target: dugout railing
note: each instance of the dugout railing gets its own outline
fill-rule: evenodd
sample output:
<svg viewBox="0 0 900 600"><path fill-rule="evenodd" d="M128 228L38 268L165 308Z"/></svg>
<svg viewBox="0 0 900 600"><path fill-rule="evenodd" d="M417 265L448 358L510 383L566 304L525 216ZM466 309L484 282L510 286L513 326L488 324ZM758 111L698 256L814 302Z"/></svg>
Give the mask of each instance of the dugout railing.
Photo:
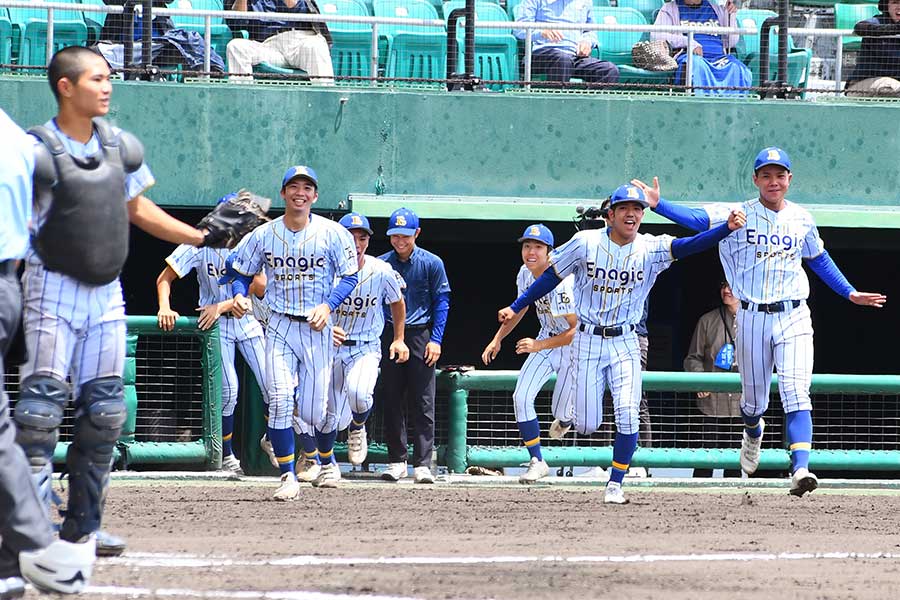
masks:
<svg viewBox="0 0 900 600"><path fill-rule="evenodd" d="M156 316L129 316L124 372L125 396L127 418L115 450L114 467L118 469L164 465L203 470L220 469L222 459L221 416L222 376L218 326L202 331L197 327L197 318L179 317L172 333L158 329ZM60 430L60 440L54 454L54 463L63 464L73 432L73 402L69 401ZM13 410L18 396L18 368L9 368L5 382Z"/></svg>
<svg viewBox="0 0 900 600"><path fill-rule="evenodd" d="M687 34L690 44L696 34L741 34L742 40L735 52L754 72L754 85L731 91L766 94L768 79L776 79L777 55L769 53L770 78L759 72L765 57L759 56L760 45L760 11L738 12L739 28L695 26L659 26L643 22L618 22L616 15L604 15L601 23L580 25L554 23L555 30L590 30L602 35L595 54L620 66L621 81L616 84L589 84L576 80L563 84L533 80L531 33L541 28L533 22L478 20L477 12L476 51L487 45L478 62L485 70L476 74L492 91L516 91L540 85L540 89L646 91L698 94L725 88L703 88L692 84L692 53L687 56L686 81L676 86L664 72L652 72L632 67L630 49L635 41L646 39L651 31ZM153 15L187 19L203 23L190 26L204 37L203 69L195 72L179 71L157 75L179 79L222 77L210 71L210 50L217 44L221 52L223 40L214 41L226 17L297 22L327 22L342 35L341 27L348 27L349 45L343 46L339 38L332 51L333 59L339 51L343 58L336 59L336 82L348 85L432 86L454 84L441 52L427 46L430 35L443 38L444 54L450 36L445 19L327 14L264 13L176 8L153 8ZM82 14L87 23L94 16L123 13L123 7L83 3L0 0L0 22L9 22L9 33L0 25L0 69L16 72L40 72L56 48L79 41L78 32L68 41L55 38L55 23L68 23L73 13ZM791 28L787 31L792 38L811 40L818 38L833 40L833 56L813 56L812 50L791 45L786 86L802 97L813 91L819 96L843 92L845 41L853 39L851 28ZM5 9L43 12L46 17L34 37L1 13ZM293 69L273 68L253 75L259 80L285 82L311 79L307 74ZM509 46L506 57L494 47L501 36L509 36L513 30L525 30L525 40ZM422 33L391 50L391 36L382 33L399 29ZM814 57L818 66L830 65L828 77L813 81ZM44 54L32 49L29 59L23 61L21 48L33 46L40 43ZM126 73L145 74L150 62L139 67L121 69ZM770 50L774 50L778 27L774 27ZM85 39L98 34L87 25ZM142 5L131 3L132 10L139 11ZM455 38L462 49L461 32ZM134 57L141 57L141 50L135 48ZM466 63L457 59L458 71ZM230 31L229 35L240 36L241 32ZM56 19L59 13L69 18Z"/></svg>

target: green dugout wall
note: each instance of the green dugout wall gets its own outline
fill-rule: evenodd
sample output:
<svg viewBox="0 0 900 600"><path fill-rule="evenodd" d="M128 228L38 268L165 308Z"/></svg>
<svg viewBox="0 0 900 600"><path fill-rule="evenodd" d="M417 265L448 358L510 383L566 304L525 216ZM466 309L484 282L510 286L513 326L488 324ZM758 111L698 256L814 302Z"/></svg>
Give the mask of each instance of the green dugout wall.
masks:
<svg viewBox="0 0 900 600"><path fill-rule="evenodd" d="M304 88L299 86L116 83L111 120L141 137L158 182L149 196L167 207L201 207L240 186L276 196L285 166L298 163L312 164L321 175L321 209L345 209L350 197L354 208L381 217L402 202L430 218L569 220L573 205L604 196L629 178L659 176L669 199L688 201L736 200L754 195L749 173L756 151L767 145L780 145L790 152L796 166L792 198L811 207L820 226L897 228L900 224L900 183L895 158L900 155L900 104L883 102L796 102L589 94L462 93ZM0 105L20 124L38 124L54 113L54 101L44 78L0 78Z"/></svg>

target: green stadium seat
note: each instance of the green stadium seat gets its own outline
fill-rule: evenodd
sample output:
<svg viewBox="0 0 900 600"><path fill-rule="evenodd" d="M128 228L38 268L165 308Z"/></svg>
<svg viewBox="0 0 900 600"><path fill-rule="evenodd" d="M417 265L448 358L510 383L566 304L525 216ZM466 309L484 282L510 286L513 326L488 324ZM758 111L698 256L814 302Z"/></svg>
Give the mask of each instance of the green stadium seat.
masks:
<svg viewBox="0 0 900 600"><path fill-rule="evenodd" d="M211 47L225 60L227 44L233 39L233 33L222 17L211 17ZM175 0L168 5L170 8L219 11L223 10L223 0ZM175 27L198 33L201 37L205 35L204 24L204 17L197 17L177 15L172 17Z"/></svg>
<svg viewBox="0 0 900 600"><path fill-rule="evenodd" d="M84 11L82 16L88 29L89 44L96 43L100 39L102 28L105 23L107 13L103 12L88 12ZM98 6L106 6L103 0L81 0L81 4L86 4Z"/></svg>
<svg viewBox="0 0 900 600"><path fill-rule="evenodd" d="M276 66L266 62L262 62L254 66L253 69L254 73L280 75L303 76L307 74L305 70Z"/></svg>
<svg viewBox="0 0 900 600"><path fill-rule="evenodd" d="M328 22L328 26L332 36L333 44L331 52L335 76L369 77L371 73L371 39L372 25L363 23ZM364 17L371 16L371 9L361 0L327 0L319 3L320 12L325 15L354 16ZM368 82L356 81L342 81L338 80L338 84L357 85L368 85Z"/></svg>
<svg viewBox="0 0 900 600"><path fill-rule="evenodd" d="M639 31L597 31L600 49L600 58L618 65L631 64L631 48L644 37L644 33ZM599 7L594 9L594 18L597 23L646 25L647 21L641 13L632 8L606 7Z"/></svg>
<svg viewBox="0 0 900 600"><path fill-rule="evenodd" d="M656 15L662 7L665 2L662 0L618 0L617 7L632 8L640 12L648 23L654 23Z"/></svg>
<svg viewBox="0 0 900 600"><path fill-rule="evenodd" d="M0 64L11 64L12 58L12 45L13 35L12 24L9 19L7 10L3 7L0 11Z"/></svg>
<svg viewBox="0 0 900 600"><path fill-rule="evenodd" d="M476 28L475 47L475 75L485 80L501 80L514 81L518 79L518 40L511 34L511 30ZM506 11L497 4L479 0L476 4L476 21L510 21ZM457 39L459 52L457 66L457 72L463 72L464 50L464 19L460 19L457 24ZM445 21L453 10L465 7L465 0L451 0L444 3L445 11ZM507 86L492 84L492 89L502 89Z"/></svg>
<svg viewBox="0 0 900 600"><path fill-rule="evenodd" d="M793 38L788 36L788 73L786 79L789 84L798 87L806 87L812 55L812 49L797 48L794 44ZM753 74L753 87L761 84L759 59L760 49L760 34L756 35L742 35L736 49L737 57L748 66ZM763 22L768 18L777 15L773 11L754 9L740 9L737 14L737 24L742 28L760 30ZM777 28L770 29L769 58L770 79L776 79L778 72L778 43Z"/></svg>
<svg viewBox="0 0 900 600"><path fill-rule="evenodd" d="M377 17L403 18L431 20L440 20L436 7L427 0L373 0L373 14ZM391 24L389 25L379 25L379 56L385 58L381 65L385 69L393 54L392 47L394 37L401 33L410 33L429 34L440 33L443 38L442 46L446 51L446 44L445 27L426 27L408 26L400 24ZM427 37L417 38L423 43L429 43L437 38ZM422 49L427 52L436 50L436 48ZM411 39L407 39L406 44L411 43Z"/></svg>
<svg viewBox="0 0 900 600"><path fill-rule="evenodd" d="M12 57L19 65L38 66L46 65L47 29L47 10L35 8L9 8L8 13L12 28ZM72 45L85 45L87 41L87 29L81 11L73 10L54 10L54 38L53 51ZM61 0L65 3L74 3L73 0Z"/></svg>
<svg viewBox="0 0 900 600"><path fill-rule="evenodd" d="M869 4L855 4L835 3L834 8L836 29L853 29L858 22L868 19L872 17L880 12L877 5ZM846 51L855 51L860 49L862 38L859 36L848 35L842 36L843 42L843 49Z"/></svg>
<svg viewBox="0 0 900 600"><path fill-rule="evenodd" d="M325 0L319 3L320 12L325 16L336 15L334 16L363 17L372 16L370 8L361 0ZM370 24L362 23L328 22L328 27L331 32L340 31L371 31L372 27Z"/></svg>
<svg viewBox="0 0 900 600"><path fill-rule="evenodd" d="M394 34L387 61L386 74L388 78L411 78L442 79L446 78L446 35L442 33L413 33L402 32ZM393 85L431 85L424 82L397 82Z"/></svg>

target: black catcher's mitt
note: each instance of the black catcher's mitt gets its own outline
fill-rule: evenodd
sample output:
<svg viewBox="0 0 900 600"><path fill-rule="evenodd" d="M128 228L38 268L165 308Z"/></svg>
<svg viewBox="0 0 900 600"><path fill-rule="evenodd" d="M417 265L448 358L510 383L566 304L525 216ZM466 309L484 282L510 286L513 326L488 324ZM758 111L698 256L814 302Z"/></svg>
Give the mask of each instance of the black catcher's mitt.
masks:
<svg viewBox="0 0 900 600"><path fill-rule="evenodd" d="M197 228L207 230L202 246L206 246L218 248L234 248L243 237L257 227L270 220L266 215L271 205L271 200L254 194L243 189L235 194L231 194L221 201L198 223Z"/></svg>

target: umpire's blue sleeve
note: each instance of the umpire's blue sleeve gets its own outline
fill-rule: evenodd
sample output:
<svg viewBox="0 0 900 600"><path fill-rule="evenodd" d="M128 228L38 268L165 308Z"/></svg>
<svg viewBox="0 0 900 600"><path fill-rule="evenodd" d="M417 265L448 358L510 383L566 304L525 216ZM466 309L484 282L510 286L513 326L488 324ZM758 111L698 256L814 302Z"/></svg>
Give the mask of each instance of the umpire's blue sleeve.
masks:
<svg viewBox="0 0 900 600"><path fill-rule="evenodd" d="M824 251L814 258L808 260L809 266L830 288L843 298L848 299L851 293L856 291L827 252L828 251Z"/></svg>
<svg viewBox="0 0 900 600"><path fill-rule="evenodd" d="M327 303L332 311L336 310L339 305L347 298L356 286L358 282L358 273L350 275L344 275L331 292L327 300Z"/></svg>
<svg viewBox="0 0 900 600"><path fill-rule="evenodd" d="M694 209L671 203L661 198L660 199L657 206L652 210L658 214L680 225L696 231L705 231L709 229L710 224L708 215L706 211L702 209Z"/></svg>
<svg viewBox="0 0 900 600"><path fill-rule="evenodd" d="M727 222L714 228L687 238L677 238L672 243L672 256L676 259L680 259L685 257L708 249L713 247L731 233Z"/></svg>
<svg viewBox="0 0 900 600"><path fill-rule="evenodd" d="M433 323L430 341L440 345L442 342L442 338L444 333L449 312L450 302L450 296L449 292L442 292L436 297L432 307L433 319Z"/></svg>
<svg viewBox="0 0 900 600"><path fill-rule="evenodd" d="M541 276L521 295L510 305L510 308L517 313L552 291L562 282L562 279L558 276L553 268L547 268Z"/></svg>

